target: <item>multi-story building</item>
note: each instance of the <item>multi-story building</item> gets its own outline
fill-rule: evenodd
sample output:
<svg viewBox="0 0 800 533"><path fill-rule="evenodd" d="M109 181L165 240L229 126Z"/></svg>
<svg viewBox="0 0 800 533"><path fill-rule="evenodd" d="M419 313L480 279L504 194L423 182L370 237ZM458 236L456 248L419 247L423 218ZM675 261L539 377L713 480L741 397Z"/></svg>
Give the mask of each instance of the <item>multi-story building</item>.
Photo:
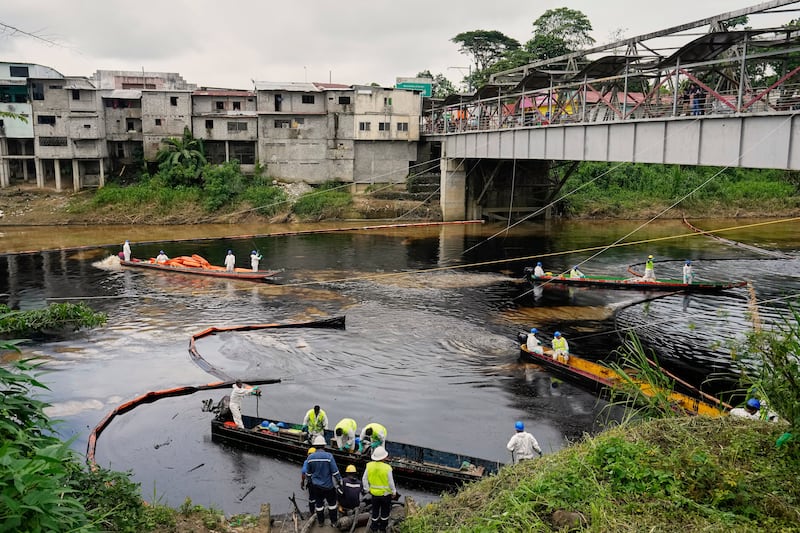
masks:
<svg viewBox="0 0 800 533"><path fill-rule="evenodd" d="M34 181L38 187L51 187L61 190L70 180L72 189L103 185L109 172L115 175L138 171L140 163L154 161L166 138L181 137L188 128L195 138L203 139L209 163L238 160L244 172L252 172L259 161L265 166L267 174L280 180L319 183L329 180L353 183L355 192L373 183L401 183L409 173L409 163L416 158L421 101L419 92L369 86L350 86L337 84L256 82L255 91L201 88L186 82L179 74L129 71L97 71L92 78L66 77L51 68L28 64L0 63L0 109L29 119L5 118L0 122L0 186Z"/></svg>
<svg viewBox="0 0 800 533"><path fill-rule="evenodd" d="M257 158L258 122L256 95L251 91L203 88L192 93L192 130L194 137L203 140L206 158L209 163L216 164L237 160L240 164L241 170L246 173L254 171Z"/></svg>

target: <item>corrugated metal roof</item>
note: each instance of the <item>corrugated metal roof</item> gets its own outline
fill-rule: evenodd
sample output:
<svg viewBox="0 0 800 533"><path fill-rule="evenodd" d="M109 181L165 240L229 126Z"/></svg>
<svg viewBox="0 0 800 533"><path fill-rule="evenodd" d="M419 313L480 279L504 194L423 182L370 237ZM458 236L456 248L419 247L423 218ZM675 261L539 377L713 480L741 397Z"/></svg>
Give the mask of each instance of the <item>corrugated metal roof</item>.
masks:
<svg viewBox="0 0 800 533"><path fill-rule="evenodd" d="M130 89L113 89L115 90L104 91L101 96L102 98L117 99L140 99L142 94L142 90Z"/></svg>
<svg viewBox="0 0 800 533"><path fill-rule="evenodd" d="M688 64L712 60L720 54L735 45L749 37L763 33L767 30L738 30L736 31L716 32L707 34L700 37L683 46L669 57L662 61L658 66L662 68L676 65L679 57L681 64Z"/></svg>
<svg viewBox="0 0 800 533"><path fill-rule="evenodd" d="M275 91L298 92L323 92L314 83L304 82L269 82L255 81L255 87L257 91Z"/></svg>
<svg viewBox="0 0 800 533"><path fill-rule="evenodd" d="M65 79L64 89L83 89L92 90L97 88L91 83L88 78L71 77Z"/></svg>
<svg viewBox="0 0 800 533"><path fill-rule="evenodd" d="M232 97L251 97L255 96L254 91L228 89L203 89L199 90L195 90L192 94L196 96L209 96Z"/></svg>
<svg viewBox="0 0 800 533"><path fill-rule="evenodd" d="M314 86L315 85L322 90L343 90L350 89L353 87L350 85L334 83L326 83L314 82Z"/></svg>

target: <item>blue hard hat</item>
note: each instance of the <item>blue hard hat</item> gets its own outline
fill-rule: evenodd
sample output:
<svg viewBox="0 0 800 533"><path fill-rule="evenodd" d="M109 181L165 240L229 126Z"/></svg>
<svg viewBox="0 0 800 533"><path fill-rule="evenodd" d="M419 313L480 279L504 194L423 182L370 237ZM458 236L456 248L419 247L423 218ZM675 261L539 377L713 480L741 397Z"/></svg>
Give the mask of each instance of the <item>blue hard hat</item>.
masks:
<svg viewBox="0 0 800 533"><path fill-rule="evenodd" d="M161 249L159 253L161 254L164 254L164 251L162 250Z"/></svg>
<svg viewBox="0 0 800 533"><path fill-rule="evenodd" d="M542 266L542 263L541 262L537 262L537 266Z"/></svg>
<svg viewBox="0 0 800 533"><path fill-rule="evenodd" d="M560 337L561 335L560 331L555 331L554 334L555 337Z"/></svg>
<svg viewBox="0 0 800 533"><path fill-rule="evenodd" d="M256 249L255 251L254 249L251 253L251 255L256 255L257 253Z"/></svg>
<svg viewBox="0 0 800 533"><path fill-rule="evenodd" d="M232 254L232 250L228 250L227 254L228 252L228 254Z"/></svg>
<svg viewBox="0 0 800 533"><path fill-rule="evenodd" d="M755 398L751 398L747 401L746 405L749 407L756 409L760 409L760 401Z"/></svg>
<svg viewBox="0 0 800 533"><path fill-rule="evenodd" d="M522 431L524 430L524 426L523 422L519 421L518 420L515 424L515 429L518 431Z"/></svg>
<svg viewBox="0 0 800 533"><path fill-rule="evenodd" d="M687 265L691 265L692 263L692 261L691 260L687 260L686 263Z"/></svg>
<svg viewBox="0 0 800 533"><path fill-rule="evenodd" d="M529 332L534 334L538 332L538 329L536 328L531 328Z"/></svg>

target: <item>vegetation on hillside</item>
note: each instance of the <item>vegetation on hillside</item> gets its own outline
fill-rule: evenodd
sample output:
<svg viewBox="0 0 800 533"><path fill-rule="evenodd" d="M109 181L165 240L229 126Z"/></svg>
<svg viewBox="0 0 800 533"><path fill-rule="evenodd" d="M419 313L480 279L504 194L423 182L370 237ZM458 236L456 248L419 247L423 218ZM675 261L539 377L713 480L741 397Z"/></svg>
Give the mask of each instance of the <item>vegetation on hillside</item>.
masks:
<svg viewBox="0 0 800 533"><path fill-rule="evenodd" d="M569 216L607 218L639 218L643 212L654 214L669 208L676 214L707 214L713 212L720 214L758 216L790 212L800 209L800 173L787 171L708 167L684 167L676 165L622 164L585 162L566 180L560 194L562 211Z"/></svg>

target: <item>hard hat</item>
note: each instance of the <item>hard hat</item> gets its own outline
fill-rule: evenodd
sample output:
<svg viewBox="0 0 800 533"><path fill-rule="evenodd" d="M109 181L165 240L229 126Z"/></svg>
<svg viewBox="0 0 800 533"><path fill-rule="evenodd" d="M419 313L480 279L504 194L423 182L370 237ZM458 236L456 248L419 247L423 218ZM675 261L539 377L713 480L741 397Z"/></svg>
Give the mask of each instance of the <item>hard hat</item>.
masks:
<svg viewBox="0 0 800 533"><path fill-rule="evenodd" d="M372 452L371 459L374 461L380 461L385 459L388 457L388 453L383 446L379 446Z"/></svg>
<svg viewBox="0 0 800 533"><path fill-rule="evenodd" d="M537 266L542 266L542 263L541 262L537 262Z"/></svg>
<svg viewBox="0 0 800 533"><path fill-rule="evenodd" d="M653 259L653 255L649 255L648 258L649 259Z"/></svg>
<svg viewBox="0 0 800 533"><path fill-rule="evenodd" d="M353 465L348 465L346 468L346 473L356 473L356 467Z"/></svg>
<svg viewBox="0 0 800 533"><path fill-rule="evenodd" d="M313 440L312 444L315 446L322 446L322 447L326 446L326 441L323 435L317 435Z"/></svg>
<svg viewBox="0 0 800 533"><path fill-rule="evenodd" d="M312 447L310 447L307 452L307 455L309 455L316 452L316 448Z"/></svg>
<svg viewBox="0 0 800 533"><path fill-rule="evenodd" d="M161 249L159 253L161 254L164 254L164 251L162 250Z"/></svg>
<svg viewBox="0 0 800 533"><path fill-rule="evenodd" d="M232 250L228 250L227 254L228 252L228 254L232 254Z"/></svg>
<svg viewBox="0 0 800 533"><path fill-rule="evenodd" d="M554 333L554 337L560 337L561 335L560 331L555 331Z"/></svg>
<svg viewBox="0 0 800 533"><path fill-rule="evenodd" d="M746 405L749 407L756 409L760 409L760 401L755 398L751 398L747 401Z"/></svg>
<svg viewBox="0 0 800 533"><path fill-rule="evenodd" d="M251 255L256 255L257 253L256 249L255 251L254 249L251 253Z"/></svg>
<svg viewBox="0 0 800 533"><path fill-rule="evenodd" d="M524 430L524 426L523 422L519 421L518 420L515 424L515 429L518 431L522 431Z"/></svg>
<svg viewBox="0 0 800 533"><path fill-rule="evenodd" d="M538 329L536 328L531 328L529 332L534 334L538 332Z"/></svg>
<svg viewBox="0 0 800 533"><path fill-rule="evenodd" d="M692 261L691 260L687 260L686 263L687 265L691 265L692 263Z"/></svg>

